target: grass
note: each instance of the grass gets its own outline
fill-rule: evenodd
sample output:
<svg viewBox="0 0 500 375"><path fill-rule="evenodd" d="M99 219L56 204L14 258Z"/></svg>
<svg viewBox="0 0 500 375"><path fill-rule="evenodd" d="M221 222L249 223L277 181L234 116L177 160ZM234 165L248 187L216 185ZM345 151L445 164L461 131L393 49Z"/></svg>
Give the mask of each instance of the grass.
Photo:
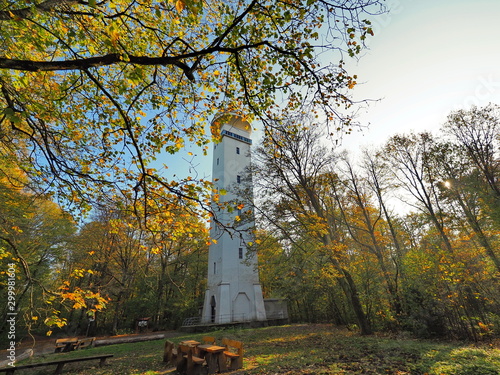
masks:
<svg viewBox="0 0 500 375"><path fill-rule="evenodd" d="M233 329L210 332L219 342L224 337L243 341L245 353L244 369L232 374L255 374L266 375L285 374L289 375L380 374L403 375L407 374L432 375L500 375L500 349L493 344L480 346L470 344L441 342L375 336L359 336L357 333L325 324L317 325L306 324L254 329ZM19 364L102 354L114 354L105 367L99 369L97 361L85 362L65 365L64 370L65 374L98 375L121 374L126 375L148 375L175 374L175 370L162 363L162 357L164 340L113 345L67 353L51 354L46 356L33 358ZM26 370L21 374L51 374L54 369L46 367L30 371ZM185 339L199 339L205 334L190 334L177 337L171 341L178 342Z"/></svg>

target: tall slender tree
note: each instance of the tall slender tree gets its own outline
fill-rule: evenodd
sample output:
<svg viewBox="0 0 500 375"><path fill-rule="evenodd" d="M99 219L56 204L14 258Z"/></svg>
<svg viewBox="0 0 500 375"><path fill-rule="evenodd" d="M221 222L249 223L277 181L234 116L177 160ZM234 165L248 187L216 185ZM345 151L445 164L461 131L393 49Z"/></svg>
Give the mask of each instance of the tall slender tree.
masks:
<svg viewBox="0 0 500 375"><path fill-rule="evenodd" d="M399 296L397 280L397 273L394 266L391 261L392 255L385 236L386 230L385 226L386 224L382 217L384 212L374 207L369 185L366 180L359 177L359 173L346 155L344 155L342 165L344 178L343 182L351 209L342 206L341 201L341 196L335 195L346 226L352 239L362 247L374 255L380 268L389 295L391 310L396 317L401 313L401 302Z"/></svg>
<svg viewBox="0 0 500 375"><path fill-rule="evenodd" d="M444 217L444 213L441 207L441 203L438 197L439 189L438 182L429 162L431 157L435 141L429 132L428 133L414 134L406 136L396 135L390 138L384 148L384 158L393 172L393 175L403 189L403 194L409 194L414 198L417 203L416 208L427 214L433 224L440 235L445 249L451 254L453 249L445 227Z"/></svg>
<svg viewBox="0 0 500 375"><path fill-rule="evenodd" d="M328 178L330 169L334 160L331 152L319 144L320 133L304 125L304 118L299 118L280 126L276 124L275 129L266 134L262 146L256 151L256 159L261 167L255 171L256 175L256 180L260 180L263 188L281 208L279 215L274 217L268 216L271 221L280 227L279 222L287 217L302 226L309 236L314 237L322 244L325 256L336 271L337 275L337 280L349 301L358 323L363 334L368 334L372 331L361 302L356 284L348 268L342 263L342 259L345 255L345 247L342 243L343 234L341 230L335 201L326 193L329 189L325 187L325 183Z"/></svg>

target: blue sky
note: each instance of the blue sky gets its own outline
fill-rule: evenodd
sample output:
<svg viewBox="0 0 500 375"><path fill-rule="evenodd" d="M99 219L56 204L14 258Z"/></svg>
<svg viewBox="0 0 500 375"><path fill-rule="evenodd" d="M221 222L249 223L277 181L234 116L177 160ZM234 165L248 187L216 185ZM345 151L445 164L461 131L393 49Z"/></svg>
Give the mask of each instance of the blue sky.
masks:
<svg viewBox="0 0 500 375"><path fill-rule="evenodd" d="M389 13L372 19L375 35L368 40L369 48L358 61L351 60L347 66L350 73L358 75L359 84L353 89L354 99L380 99L359 112L359 121L369 127L361 132L356 131L344 137L343 146L352 150L364 146L381 146L391 135L413 131L436 131L445 121L448 114L453 110L469 107L474 104L480 107L490 102L500 103L500 0L388 0ZM198 150L187 147L186 152L191 151L198 156L177 155L177 167L169 161L169 173L187 173L192 176L209 177L211 173L211 154L204 158ZM192 160L194 169L185 161Z"/></svg>

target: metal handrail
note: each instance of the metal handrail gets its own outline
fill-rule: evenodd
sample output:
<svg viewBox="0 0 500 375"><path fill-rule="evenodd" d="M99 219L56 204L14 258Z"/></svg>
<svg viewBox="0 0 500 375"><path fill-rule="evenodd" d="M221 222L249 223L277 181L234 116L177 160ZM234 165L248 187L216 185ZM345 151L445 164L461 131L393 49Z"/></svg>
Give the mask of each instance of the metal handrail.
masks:
<svg viewBox="0 0 500 375"><path fill-rule="evenodd" d="M245 313L240 314L235 314L219 315L218 317L219 321L232 323L245 322L249 322L250 320ZM186 327L189 326L193 326L203 324L209 324L214 323L210 320L203 320L202 317L190 317L183 320L182 326Z"/></svg>
<svg viewBox="0 0 500 375"><path fill-rule="evenodd" d="M283 319L287 318L284 313L283 311L278 311L280 312L275 312L271 314L267 314L266 318L269 319Z"/></svg>
<svg viewBox="0 0 500 375"><path fill-rule="evenodd" d="M201 317L189 317L191 318L186 318L183 322L182 326L190 326L199 325L201 322Z"/></svg>

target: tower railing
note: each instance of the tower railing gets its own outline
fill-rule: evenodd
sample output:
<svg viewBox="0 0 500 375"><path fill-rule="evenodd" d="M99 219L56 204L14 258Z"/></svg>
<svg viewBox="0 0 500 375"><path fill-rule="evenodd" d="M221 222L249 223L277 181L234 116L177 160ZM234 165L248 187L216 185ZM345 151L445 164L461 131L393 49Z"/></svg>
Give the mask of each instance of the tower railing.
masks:
<svg viewBox="0 0 500 375"><path fill-rule="evenodd" d="M250 139L226 130L224 130L220 133L224 136L225 135L235 139L237 139L243 142L250 144L252 144L252 140Z"/></svg>
<svg viewBox="0 0 500 375"><path fill-rule="evenodd" d="M202 318L200 317L190 317L183 320L182 326L186 327L187 326L191 326L200 325L201 323Z"/></svg>
<svg viewBox="0 0 500 375"><path fill-rule="evenodd" d="M201 317L190 317L183 320L182 326L184 327L200 325L221 324L225 324L246 322L250 322L251 320L247 314L242 313L240 314L233 314L219 315L215 318L215 322L210 319L204 319Z"/></svg>
<svg viewBox="0 0 500 375"><path fill-rule="evenodd" d="M288 318L288 314L286 314L282 311L278 311L274 312L270 312L272 313L266 312L266 317L268 320L271 319L286 319Z"/></svg>

